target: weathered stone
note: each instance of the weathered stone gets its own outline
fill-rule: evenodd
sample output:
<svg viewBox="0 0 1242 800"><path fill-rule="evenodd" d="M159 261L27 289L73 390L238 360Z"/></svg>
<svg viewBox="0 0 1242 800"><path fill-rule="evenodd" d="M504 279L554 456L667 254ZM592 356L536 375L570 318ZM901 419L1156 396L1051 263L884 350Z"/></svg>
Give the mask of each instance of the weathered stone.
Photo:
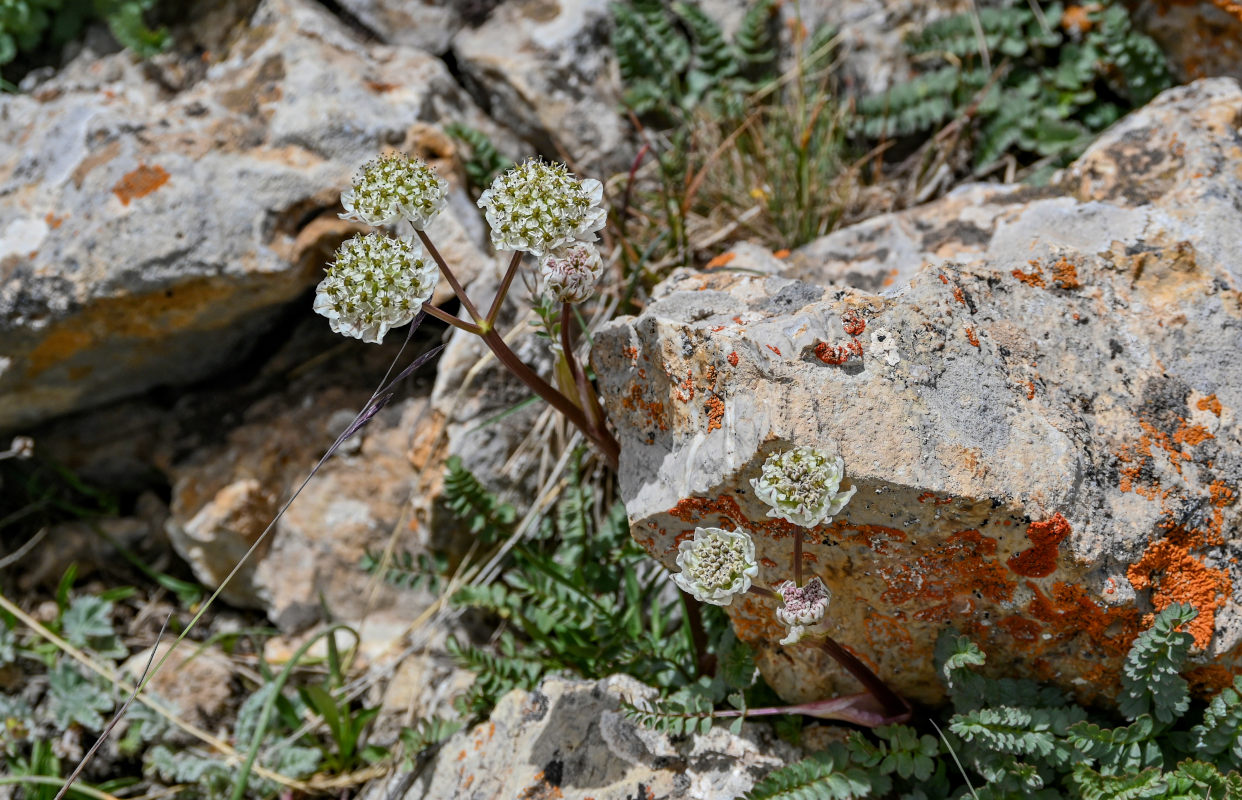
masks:
<svg viewBox="0 0 1242 800"><path fill-rule="evenodd" d="M386 42L414 48L438 55L447 52L454 36L465 23L462 7L468 4L455 0L420 0L414 3L407 0L339 0L339 6L348 12L358 21Z"/></svg>
<svg viewBox="0 0 1242 800"><path fill-rule="evenodd" d="M619 89L613 77L612 52L606 32L612 21L607 0L582 0L558 3L553 0L523 0L501 4L479 28L461 30L454 41L453 52L466 80L493 118L546 154L567 154L585 174L600 177L627 167L635 148L625 146L628 124L619 113Z"/></svg>
<svg viewBox="0 0 1242 800"><path fill-rule="evenodd" d="M596 682L550 676L533 693L515 689L499 701L488 722L455 735L443 745L436 760L403 796L412 800L482 800L486 798L555 797L567 800L625 800L629 798L672 797L700 800L740 797L765 773L799 756L795 748L774 738L769 727L746 724L738 736L719 724L706 733L676 739L645 729L625 717L620 705L622 698L634 703L651 698L655 691L624 675ZM403 777L398 775L366 796L379 799Z"/></svg>
<svg viewBox="0 0 1242 800"><path fill-rule="evenodd" d="M200 728L209 727L221 718L232 699L235 670L230 660L218 646L210 646L198 652L191 643L187 643L173 650L159 671L153 673L147 689L166 705L175 709L179 720ZM153 666L166 656L172 645L167 642L133 654L122 666L122 672L127 673L131 680L141 678L149 663ZM188 739L184 733L175 729L169 734L179 739Z"/></svg>
<svg viewBox="0 0 1242 800"><path fill-rule="evenodd" d="M1153 38L1167 55L1174 71L1183 81L1206 77L1226 76L1242 79L1242 5L1234 0L1155 0L1155 2L1132 4L1132 13L1136 24Z"/></svg>
<svg viewBox="0 0 1242 800"><path fill-rule="evenodd" d="M264 0L232 48L201 77L169 96L167 87L121 54L77 62L28 94L0 97L0 365L0 429L21 426L151 388L199 379L228 366L274 323L280 310L317 281L328 254L355 227L338 219L338 196L359 164L389 146L451 158L452 142L427 124L448 118L496 133L439 60L420 51L362 43L322 8L305 0ZM467 279L485 263L478 247L482 231L476 219L457 221L469 201L459 187L450 210L432 227L436 238L456 244L455 259Z"/></svg>
<svg viewBox="0 0 1242 800"><path fill-rule="evenodd" d="M1190 677L1196 688L1216 687L1242 664L1242 602L1238 597L1239 477L1242 473L1242 381L1234 355L1242 345L1242 169L1242 90L1233 80L1214 79L1171 90L1106 133L1050 190L963 189L953 197L834 235L837 244L895 241L890 254L811 246L788 268L801 278L679 271L662 285L641 317L619 320L596 335L595 364L622 444L621 487L637 540L671 569L678 542L700 524L746 528L756 538L762 586L791 577L793 526L767 516L749 483L770 453L802 444L837 450L858 493L835 521L806 533L805 569L822 578L834 594L828 630L907 696L934 702L943 692L931 659L934 641L950 625L970 635L988 652L990 669L1055 682L1085 697L1112 697L1122 657L1152 608L1188 601L1200 612L1190 629L1201 651ZM820 698L858 688L817 650L780 647L774 603L748 594L727 609L740 636L754 647L767 681L790 701ZM984 202L961 214L973 192Z"/></svg>

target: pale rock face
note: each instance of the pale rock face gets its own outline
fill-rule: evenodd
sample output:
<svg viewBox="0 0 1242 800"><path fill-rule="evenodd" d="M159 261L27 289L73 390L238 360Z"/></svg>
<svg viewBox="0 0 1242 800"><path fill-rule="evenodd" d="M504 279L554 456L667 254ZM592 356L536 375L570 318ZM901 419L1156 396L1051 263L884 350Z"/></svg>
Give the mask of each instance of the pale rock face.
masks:
<svg viewBox="0 0 1242 800"><path fill-rule="evenodd" d="M549 676L533 691L514 690L500 700L487 722L458 733L442 745L437 758L403 796L409 800L463 800L469 798L558 797L567 800L624 800L637 797L674 797L696 800L741 797L767 772L799 757L795 748L775 738L767 726L745 725L738 736L719 724L706 733L674 738L643 728L625 717L619 702L651 699L656 691L625 675L594 682ZM365 797L369 800L385 797L403 778L397 774L386 784L376 784Z"/></svg>
<svg viewBox="0 0 1242 800"><path fill-rule="evenodd" d="M612 51L607 37L611 18L608 0L577 0L570 2L551 0L527 0L502 3L479 27L463 29L454 40L453 51L467 81L487 105L492 116L543 152L568 152L585 175L603 175L626 168L636 148L627 144L628 123L617 112L620 91L613 77Z"/></svg>
<svg viewBox="0 0 1242 800"><path fill-rule="evenodd" d="M123 54L84 58L25 95L0 96L0 345L7 367L0 376L0 428L23 426L163 385L197 380L226 368L275 322L278 312L316 283L331 250L359 226L338 219L338 197L360 165L387 147L404 148L435 159L446 153L419 153L432 138L429 124L447 118L495 132L438 58L419 51L364 43L318 5L306 0L263 0L240 38L197 81L172 92ZM452 242L452 255L467 280L485 265L476 221L458 222L469 201L450 200L450 208L433 223L433 237Z"/></svg>
<svg viewBox="0 0 1242 800"><path fill-rule="evenodd" d="M805 580L818 575L836 598L822 625L903 694L932 702L943 694L931 654L937 637L951 626L978 641L996 672L1051 681L1085 697L1112 697L1121 659L1152 608L1187 601L1201 611L1190 629L1200 647L1191 685L1213 688L1221 670L1242 664L1237 527L1242 516L1242 380L1236 356L1242 345L1242 131L1242 89L1231 79L1214 79L1171 90L1109 131L1049 189L969 187L935 203L839 232L786 261L787 275L678 271L661 285L640 317L619 319L596 335L594 362L622 447L620 485L637 541L672 570L679 541L697 526L741 527L752 533L761 567L755 583L773 588L791 577L792 525L770 517L750 486L769 454L800 445L834 450L845 459L844 485L859 489L839 517L806 533ZM740 637L756 648L765 678L789 701L813 700L858 689L835 665L809 648L781 648L775 601L748 595L727 608Z"/></svg>

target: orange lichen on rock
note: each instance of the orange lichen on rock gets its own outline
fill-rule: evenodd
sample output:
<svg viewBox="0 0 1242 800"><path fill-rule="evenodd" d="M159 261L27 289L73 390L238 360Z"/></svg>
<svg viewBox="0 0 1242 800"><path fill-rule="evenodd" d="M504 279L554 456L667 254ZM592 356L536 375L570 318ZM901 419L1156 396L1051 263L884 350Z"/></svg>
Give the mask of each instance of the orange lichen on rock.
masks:
<svg viewBox="0 0 1242 800"><path fill-rule="evenodd" d="M132 200L143 197L152 193L169 181L170 175L160 166L148 166L141 163L136 169L123 176L111 190L124 205L128 206Z"/></svg>
<svg viewBox="0 0 1242 800"><path fill-rule="evenodd" d="M1011 273L1014 277L1023 283L1036 288L1044 288L1046 285L1045 281L1040 272L1036 271L1030 273L1026 273L1019 269L1014 269Z"/></svg>
<svg viewBox="0 0 1242 800"><path fill-rule="evenodd" d="M725 410L724 402L719 396L714 393L705 401L704 409L708 419L707 433L721 428Z"/></svg>
<svg viewBox="0 0 1242 800"><path fill-rule="evenodd" d="M1026 397L1029 401L1030 400L1034 399L1035 393L1035 385L1033 381L1028 381L1026 385L1027 390Z"/></svg>
<svg viewBox="0 0 1242 800"><path fill-rule="evenodd" d="M653 426L662 431L668 431L668 421L663 403L658 401L648 401L644 399L642 387L636 384L632 387L628 396L622 398L621 403L622 407L633 411L644 413L648 426Z"/></svg>
<svg viewBox="0 0 1242 800"><path fill-rule="evenodd" d="M694 399L695 393L692 371L688 370L686 378L675 387L673 393L674 398L683 403L687 403Z"/></svg>
<svg viewBox="0 0 1242 800"><path fill-rule="evenodd" d="M1136 590L1152 589L1152 604L1158 612L1173 603L1186 603L1197 609L1198 615L1187 627L1198 647L1206 648L1214 633L1216 612L1223 607L1232 590L1232 583L1224 570L1211 568L1191 553L1189 547L1168 538L1151 544L1140 559L1127 570L1127 576Z"/></svg>
<svg viewBox="0 0 1242 800"><path fill-rule="evenodd" d="M1057 551L1060 544L1071 532L1071 528L1067 520L1058 511L1050 519L1030 523L1026 533L1032 544L1031 548L1012 555L1006 562L1012 571L1025 577L1042 578L1052 574L1056 568Z"/></svg>
<svg viewBox="0 0 1242 800"><path fill-rule="evenodd" d="M1045 624L1044 632L1054 639L1071 638L1084 634L1093 645L1113 656L1124 656L1140 630L1140 613L1132 607L1106 608L1092 600L1081 586L1060 582L1055 583L1046 596L1037 584L1028 580L1024 585L1034 594L1026 609L1028 616Z"/></svg>
<svg viewBox="0 0 1242 800"><path fill-rule="evenodd" d="M766 347L778 356L782 355L780 349L772 345L764 345Z"/></svg>
<svg viewBox="0 0 1242 800"><path fill-rule="evenodd" d="M788 249L783 248L773 252L773 257L777 259L784 259L788 257L792 252Z"/></svg>
<svg viewBox="0 0 1242 800"><path fill-rule="evenodd" d="M1197 665L1182 674L1187 681L1193 694L1198 697L1209 697L1214 696L1224 689L1232 686L1234 678L1234 672L1222 665L1217 664Z"/></svg>
<svg viewBox="0 0 1242 800"><path fill-rule="evenodd" d="M634 346L624 347L622 351L623 355L629 359L632 366L636 366L638 359L638 349Z"/></svg>
<svg viewBox="0 0 1242 800"><path fill-rule="evenodd" d="M955 286L953 290L953 295L956 301L964 306L968 305L965 298L964 293L960 286Z"/></svg>
<svg viewBox="0 0 1242 800"><path fill-rule="evenodd" d="M736 257L735 253L730 251L721 254L713 258L705 265L705 269L714 269L725 266L732 262Z"/></svg>
<svg viewBox="0 0 1242 800"><path fill-rule="evenodd" d="M977 335L972 327L966 327L965 332L968 340L971 345L979 349L980 343Z"/></svg>
<svg viewBox="0 0 1242 800"><path fill-rule="evenodd" d="M735 351L731 351L727 357L727 361L731 364L730 365L735 367L739 364L739 359L738 355Z"/></svg>
<svg viewBox="0 0 1242 800"><path fill-rule="evenodd" d="M1069 290L1080 288L1081 286L1075 265L1070 262L1063 256L1052 267L1053 281L1058 288Z"/></svg>
<svg viewBox="0 0 1242 800"><path fill-rule="evenodd" d="M59 228L67 217L67 215L63 216L58 216L51 212L48 212L45 217L45 221L52 230Z"/></svg>
<svg viewBox="0 0 1242 800"><path fill-rule="evenodd" d="M857 336L864 332L866 325L866 321L854 311L850 310L842 316L842 324L845 332L851 336Z"/></svg>
<svg viewBox="0 0 1242 800"><path fill-rule="evenodd" d="M1197 408L1201 410L1209 411L1219 417L1222 415L1222 405L1214 393L1201 398L1197 402Z"/></svg>
<svg viewBox="0 0 1242 800"><path fill-rule="evenodd" d="M997 540L972 529L956 532L923 556L911 561L902 561L880 568L880 573L888 585L881 597L886 602L898 605L918 600L921 604L937 603L942 606L955 598L962 597L971 610L975 593L987 600L1000 602L1012 599L1015 584L1005 568L996 561Z"/></svg>
<svg viewBox="0 0 1242 800"><path fill-rule="evenodd" d="M1041 626L1035 621L1016 615L1011 615L996 621L996 625L1003 630L1015 641L1026 642L1036 642L1041 631Z"/></svg>
<svg viewBox="0 0 1242 800"><path fill-rule="evenodd" d="M1184 422L1181 428L1174 433L1172 441L1177 444L1185 444L1192 447L1202 443L1204 441L1216 438L1203 425L1189 425Z"/></svg>

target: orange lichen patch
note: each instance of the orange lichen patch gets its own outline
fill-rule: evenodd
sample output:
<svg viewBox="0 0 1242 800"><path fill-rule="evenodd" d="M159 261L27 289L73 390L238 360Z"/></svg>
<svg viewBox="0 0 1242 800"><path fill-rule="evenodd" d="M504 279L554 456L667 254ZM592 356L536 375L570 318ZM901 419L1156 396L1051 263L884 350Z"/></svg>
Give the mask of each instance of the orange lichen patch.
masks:
<svg viewBox="0 0 1242 800"><path fill-rule="evenodd" d="M1210 664L1197 666L1182 674L1190 685L1191 692L1196 696L1201 697L1214 696L1224 689L1232 686L1234 679L1234 672L1228 668L1218 664Z"/></svg>
<svg viewBox="0 0 1242 800"><path fill-rule="evenodd" d="M169 181L170 175L160 166L148 166L141 163L136 169L124 175L112 189L113 193L119 198L123 205L128 206L132 200L140 198L152 193Z"/></svg>
<svg viewBox="0 0 1242 800"><path fill-rule="evenodd" d="M63 216L58 216L51 212L48 212L45 217L45 221L51 229L58 229L67 217L67 215Z"/></svg>
<svg viewBox="0 0 1242 800"><path fill-rule="evenodd" d="M766 517L755 520L751 520L743 514L735 498L730 493L714 498L691 497L683 499L666 513L687 524L702 524L704 520L710 517L722 517L730 522L736 527L742 527L750 531L756 538L781 539L791 536L797 527L783 519Z"/></svg>
<svg viewBox="0 0 1242 800"><path fill-rule="evenodd" d="M1059 288L1069 290L1080 288L1081 286L1075 265L1068 261L1066 258L1062 257L1052 266L1053 282Z"/></svg>
<svg viewBox="0 0 1242 800"><path fill-rule="evenodd" d="M1021 282L1030 286L1043 289L1046 285L1045 281L1039 271L1035 271L1031 273L1026 273L1019 269L1015 269L1010 273Z"/></svg>
<svg viewBox="0 0 1242 800"><path fill-rule="evenodd" d="M1198 409L1212 412L1219 418L1222 413L1222 406L1220 402L1216 397L1214 393L1199 399L1196 404Z"/></svg>
<svg viewBox="0 0 1242 800"><path fill-rule="evenodd" d="M725 408L723 400L714 393L705 401L704 408L708 420L707 431L709 433L722 427L722 423L725 412Z"/></svg>
<svg viewBox="0 0 1242 800"><path fill-rule="evenodd" d="M979 595L996 603L1012 599L1015 584L1004 567L995 560L997 540L972 529L957 532L914 561L901 561L878 570L888 585L881 597L884 601L897 605L915 601L925 604L944 604L959 596Z"/></svg>
<svg viewBox="0 0 1242 800"><path fill-rule="evenodd" d="M770 569L774 569L778 567L777 562L767 557L763 557L758 560L760 564L766 568Z"/></svg>
<svg viewBox="0 0 1242 800"><path fill-rule="evenodd" d="M1012 615L996 621L997 627L1002 628L1013 640L1024 642L1032 642L1036 641L1041 631L1041 626L1036 622L1016 615Z"/></svg>
<svg viewBox="0 0 1242 800"><path fill-rule="evenodd" d="M778 356L782 355L780 349L774 346L770 345L764 345L766 347Z"/></svg>
<svg viewBox="0 0 1242 800"><path fill-rule="evenodd" d="M953 296L961 305L966 306L968 305L965 298L963 290L959 286L955 286L953 290Z"/></svg>
<svg viewBox="0 0 1242 800"><path fill-rule="evenodd" d="M1045 624L1045 632L1055 639L1072 638L1081 634L1087 636L1089 641L1111 656L1124 656L1140 630L1140 613L1132 607L1106 608L1090 599L1082 587L1062 582L1056 582L1046 596L1034 581L1026 581L1025 586L1034 594L1026 609L1028 616Z"/></svg>
<svg viewBox="0 0 1242 800"><path fill-rule="evenodd" d="M675 399L683 403L687 403L693 399L695 395L695 389L693 383L693 378L692 371L688 370L686 378L677 385L674 389L673 395Z"/></svg>
<svg viewBox="0 0 1242 800"><path fill-rule="evenodd" d="M658 401L648 401L644 399L642 387L636 384L632 386L629 395L622 398L621 403L622 407L645 415L645 420L648 426L653 426L662 431L668 431L668 422L663 403Z"/></svg>
<svg viewBox="0 0 1242 800"><path fill-rule="evenodd" d="M1223 507L1232 503L1236 496L1235 492L1224 484L1222 480L1217 480L1210 483L1209 490L1212 505L1218 507Z"/></svg>
<svg viewBox="0 0 1242 800"><path fill-rule="evenodd" d="M705 265L705 269L714 269L725 266L732 262L736 257L735 253L730 251L721 254L713 258Z"/></svg>
<svg viewBox="0 0 1242 800"><path fill-rule="evenodd" d="M1203 425L1192 425L1186 424L1183 420L1183 426L1173 434L1172 441L1177 444L1184 444L1192 447L1202 443L1204 441L1216 438Z"/></svg>
<svg viewBox="0 0 1242 800"><path fill-rule="evenodd" d="M533 783L524 789L522 793L518 796L518 800L557 800L564 797L560 787L549 782L546 777L545 772L541 770L533 776Z"/></svg>
<svg viewBox="0 0 1242 800"><path fill-rule="evenodd" d="M735 367L739 364L739 359L738 355L735 351L731 351L727 357L727 361L731 364L730 365Z"/></svg>
<svg viewBox="0 0 1242 800"><path fill-rule="evenodd" d="M1198 610L1198 615L1187 627L1198 647L1206 648L1215 630L1215 618L1217 610L1223 607L1232 590L1232 585L1225 571L1209 567L1190 552L1189 548L1168 538L1151 544L1140 559L1127 570L1127 576L1136 590L1152 589L1152 605L1159 611L1176 602L1189 604Z"/></svg>
<svg viewBox="0 0 1242 800"><path fill-rule="evenodd" d="M1035 393L1035 385L1033 381L1028 381L1026 385L1027 389L1026 398L1030 400L1034 399Z"/></svg>
<svg viewBox="0 0 1242 800"><path fill-rule="evenodd" d="M862 346L857 338L852 338L846 345L829 345L824 342L818 342L814 347L813 354L822 362L829 365L838 365L846 363L849 359L855 356L861 357L863 353Z"/></svg>
<svg viewBox="0 0 1242 800"><path fill-rule="evenodd" d="M783 248L774 252L773 257L777 259L784 259L788 257L792 252L788 249Z"/></svg>
<svg viewBox="0 0 1242 800"><path fill-rule="evenodd" d="M1067 520L1058 511L1050 519L1031 523L1026 530L1033 547L1012 555L1006 562L1012 571L1025 577L1042 578L1052 574L1056 568L1057 553L1059 545L1071 532L1071 528Z"/></svg>
<svg viewBox="0 0 1242 800"><path fill-rule="evenodd" d="M930 500L937 506L947 505L953 501L953 497L949 494L942 498L938 498L934 492L930 491L925 491L916 498L919 503L925 503Z"/></svg>
<svg viewBox="0 0 1242 800"><path fill-rule="evenodd" d="M634 346L624 347L622 351L623 355L629 359L631 363L631 366L636 366L638 359L638 349Z"/></svg>
<svg viewBox="0 0 1242 800"><path fill-rule="evenodd" d="M775 618L775 601L768 600L757 595L747 593L735 597L728 609L728 613L736 634L741 641L751 645L774 643L787 634L785 627Z"/></svg>
<svg viewBox="0 0 1242 800"><path fill-rule="evenodd" d="M877 525L866 525L852 524L846 521L838 521L827 526L824 532L825 538L831 537L843 541L849 541L864 546L879 555L887 555L899 552L898 545L907 541L907 535L899 529Z"/></svg>
<svg viewBox="0 0 1242 800"><path fill-rule="evenodd" d="M972 327L967 327L965 330L966 336L970 344L977 348L981 346L977 335L975 331Z"/></svg>
<svg viewBox="0 0 1242 800"><path fill-rule="evenodd" d="M400 84L391 83L372 80L365 80L364 85L371 91L380 94L388 93L396 89L400 88Z"/></svg>
<svg viewBox="0 0 1242 800"><path fill-rule="evenodd" d="M942 283L943 283L947 285L949 282L948 278L942 273L941 274L940 272L938 276Z"/></svg>
<svg viewBox="0 0 1242 800"><path fill-rule="evenodd" d="M805 550L802 554L802 561L809 563L818 563L818 557L813 553Z"/></svg>
<svg viewBox="0 0 1242 800"><path fill-rule="evenodd" d="M893 268L889 272L884 278L882 284L883 287L887 287L893 285L895 282L896 277L899 273L899 269Z"/></svg>
<svg viewBox="0 0 1242 800"><path fill-rule="evenodd" d="M842 316L842 324L845 332L851 336L857 336L864 332L866 325L866 321L854 311L850 311Z"/></svg>

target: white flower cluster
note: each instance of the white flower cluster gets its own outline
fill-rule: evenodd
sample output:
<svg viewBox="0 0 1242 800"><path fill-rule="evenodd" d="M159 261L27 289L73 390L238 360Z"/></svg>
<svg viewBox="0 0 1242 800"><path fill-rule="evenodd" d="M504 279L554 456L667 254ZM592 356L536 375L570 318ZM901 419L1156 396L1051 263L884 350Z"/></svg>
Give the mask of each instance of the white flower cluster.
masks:
<svg viewBox="0 0 1242 800"><path fill-rule="evenodd" d="M672 577L678 586L701 602L723 606L730 605L734 595L748 591L752 580L758 572L754 543L749 535L740 531L727 531L716 528L696 528L692 539L681 542L676 562L682 571Z"/></svg>
<svg viewBox="0 0 1242 800"><path fill-rule="evenodd" d="M423 230L433 217L441 211L446 203L447 182L419 158L412 160L398 152L376 158L364 165L356 176L352 187L342 194L341 201L346 212L341 217L376 226L407 220L418 230Z"/></svg>
<svg viewBox="0 0 1242 800"><path fill-rule="evenodd" d="M771 507L768 516L782 518L796 525L809 528L827 523L842 510L856 492L856 486L844 491L838 491L844 470L843 460L824 451L808 447L799 447L792 450L771 455L763 465L761 477L751 481L757 496Z"/></svg>
<svg viewBox="0 0 1242 800"><path fill-rule="evenodd" d="M438 276L435 264L429 260L420 244L372 233L347 240L339 249L327 275L317 287L313 310L328 318L333 332L379 344L389 329L409 323L433 293Z"/></svg>
<svg viewBox="0 0 1242 800"><path fill-rule="evenodd" d="M805 586L799 587L791 580L784 581L776 590L782 597L783 603L776 613L777 619L790 630L788 635L779 642L784 645L790 645L799 641L805 634L806 628L822 621L831 598L830 592L819 577L813 577Z"/></svg>
<svg viewBox="0 0 1242 800"><path fill-rule="evenodd" d="M562 164L550 164L532 158L498 176L478 200L490 227L493 247L499 251L525 251L541 257L573 242L593 242L606 220L606 211L598 205L602 199L602 184L594 179L579 180Z"/></svg>
<svg viewBox="0 0 1242 800"><path fill-rule="evenodd" d="M589 298L603 272L603 263L599 250L591 243L576 243L547 254L540 261L541 274L546 293L561 302L580 303Z"/></svg>

